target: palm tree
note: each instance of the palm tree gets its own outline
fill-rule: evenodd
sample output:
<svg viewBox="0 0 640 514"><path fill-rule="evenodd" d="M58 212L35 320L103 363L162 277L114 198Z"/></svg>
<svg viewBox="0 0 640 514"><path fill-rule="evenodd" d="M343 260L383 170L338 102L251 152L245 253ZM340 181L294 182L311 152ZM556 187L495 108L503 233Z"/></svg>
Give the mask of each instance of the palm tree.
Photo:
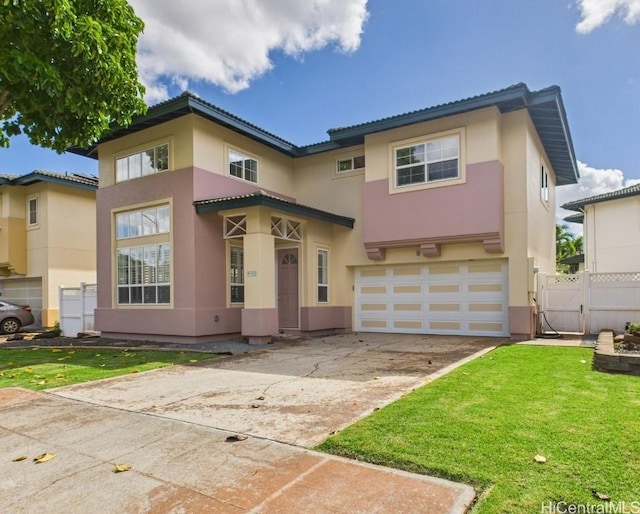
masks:
<svg viewBox="0 0 640 514"><path fill-rule="evenodd" d="M564 224L560 225L556 224L556 267L559 272L567 272L566 265L561 264L561 261L566 258L582 254L583 252L583 237L577 235L570 231L568 225Z"/></svg>

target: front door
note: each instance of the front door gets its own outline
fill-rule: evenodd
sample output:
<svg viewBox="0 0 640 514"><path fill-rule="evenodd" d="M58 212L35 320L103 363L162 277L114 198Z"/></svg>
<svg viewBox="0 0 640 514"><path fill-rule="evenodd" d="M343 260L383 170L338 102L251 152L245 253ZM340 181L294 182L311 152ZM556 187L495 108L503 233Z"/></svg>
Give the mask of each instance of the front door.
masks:
<svg viewBox="0 0 640 514"><path fill-rule="evenodd" d="M278 263L278 306L279 328L298 328L298 249L282 249L277 251Z"/></svg>

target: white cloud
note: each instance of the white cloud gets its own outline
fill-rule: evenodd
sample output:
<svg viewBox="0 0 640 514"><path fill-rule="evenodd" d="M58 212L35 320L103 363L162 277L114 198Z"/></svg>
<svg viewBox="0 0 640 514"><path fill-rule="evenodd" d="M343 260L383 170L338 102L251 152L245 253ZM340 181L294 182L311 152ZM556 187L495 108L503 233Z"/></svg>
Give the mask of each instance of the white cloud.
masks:
<svg viewBox="0 0 640 514"><path fill-rule="evenodd" d="M598 169L591 167L584 163L578 161L578 166L581 177L578 184L563 186L556 189L556 202L557 208L556 215L558 223L565 223L562 218L577 212L561 209L560 206L572 201L582 199L616 190L636 184L640 183L640 179L624 179L624 175L622 171L618 169ZM570 229L574 232L581 235L583 226L580 224L569 224Z"/></svg>
<svg viewBox="0 0 640 514"><path fill-rule="evenodd" d="M129 0L137 15L145 21L145 30L139 41L138 66L141 80L147 87L147 101L152 102L166 99L168 94L166 82L186 84L190 81L205 81L219 86L232 93L248 88L251 82L274 67L269 55L277 49L292 57L300 57L303 53L334 45L342 52L351 52L357 50L368 13L366 8L367 0L188 0L181 1Z"/></svg>
<svg viewBox="0 0 640 514"><path fill-rule="evenodd" d="M617 14L623 17L625 22L630 25L636 23L640 18L640 0L576 0L578 7L581 12L581 21L576 25L576 30L581 33L588 33L609 21L611 17Z"/></svg>

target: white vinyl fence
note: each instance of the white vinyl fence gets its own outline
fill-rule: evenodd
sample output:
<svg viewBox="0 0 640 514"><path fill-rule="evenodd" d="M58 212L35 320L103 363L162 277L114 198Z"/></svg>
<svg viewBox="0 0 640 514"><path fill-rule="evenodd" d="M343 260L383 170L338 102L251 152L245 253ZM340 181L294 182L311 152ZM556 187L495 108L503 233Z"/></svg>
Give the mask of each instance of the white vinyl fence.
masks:
<svg viewBox="0 0 640 514"><path fill-rule="evenodd" d="M540 272L538 278L538 295L539 321L544 331L575 332L595 335L604 329L612 329L618 332L624 331L626 322L640 323L640 272L618 273L591 273L586 271L572 275L567 274L549 275Z"/></svg>
<svg viewBox="0 0 640 514"><path fill-rule="evenodd" d="M60 324L62 335L71 337L75 337L80 332L94 331L94 311L97 305L97 285L81 283L79 287L59 287L59 302Z"/></svg>

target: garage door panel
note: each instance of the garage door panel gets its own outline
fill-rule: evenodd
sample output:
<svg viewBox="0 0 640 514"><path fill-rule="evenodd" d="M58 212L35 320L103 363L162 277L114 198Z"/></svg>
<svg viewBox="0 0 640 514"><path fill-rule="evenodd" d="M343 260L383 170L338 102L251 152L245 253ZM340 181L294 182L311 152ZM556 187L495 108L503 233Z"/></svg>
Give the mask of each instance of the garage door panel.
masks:
<svg viewBox="0 0 640 514"><path fill-rule="evenodd" d="M36 321L31 327L35 328L41 326L41 316L43 304L42 293L42 278L30 278L28 279L3 279L0 285L1 293L1 298L9 302L23 305L28 305L32 308L32 312Z"/></svg>
<svg viewBox="0 0 640 514"><path fill-rule="evenodd" d="M377 267L356 270L356 329L366 331L376 331L387 330L392 332L508 336L507 261L493 262L456 263Z"/></svg>

